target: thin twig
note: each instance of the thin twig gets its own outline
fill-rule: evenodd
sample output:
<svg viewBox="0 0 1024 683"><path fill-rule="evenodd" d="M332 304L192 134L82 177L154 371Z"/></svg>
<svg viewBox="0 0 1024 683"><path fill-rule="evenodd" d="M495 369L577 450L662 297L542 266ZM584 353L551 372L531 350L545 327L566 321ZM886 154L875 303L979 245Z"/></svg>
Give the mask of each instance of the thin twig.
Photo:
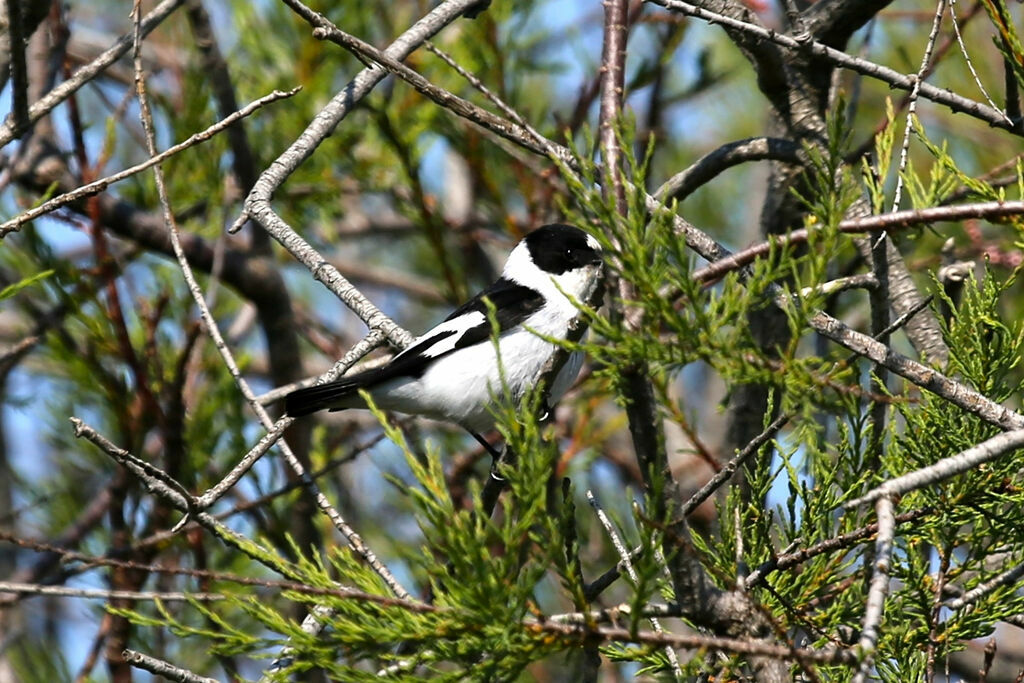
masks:
<svg viewBox="0 0 1024 683"><path fill-rule="evenodd" d="M187 509L195 509L195 500L184 487L175 479L159 468L123 449L119 448L110 442L103 448L120 463L135 473L143 475L147 478L155 481L173 492ZM81 420L71 416L70 420L74 427L77 436L82 436L88 428Z"/></svg>
<svg viewBox="0 0 1024 683"><path fill-rule="evenodd" d="M879 630L883 614L885 599L888 593L891 556L894 538L895 520L893 513L893 504L891 498L883 497L876 500L876 513L878 521L878 529L875 550L875 556L858 646L860 658L859 668L853 679L854 683L864 683L870 673L879 636Z"/></svg>
<svg viewBox="0 0 1024 683"><path fill-rule="evenodd" d="M850 234L890 230L940 222L952 222L975 218L994 219L1024 215L1024 200L995 201L900 211L841 221L837 228L839 232ZM716 280L728 272L739 269L768 254L774 249L806 242L809 236L808 229L798 229L784 235L774 235L765 241L734 253L692 273L693 279L703 282Z"/></svg>
<svg viewBox="0 0 1024 683"><path fill-rule="evenodd" d="M684 517L689 514L721 487L743 463L778 432L792 416L784 414L775 419L764 431L749 443L746 447L724 466L699 490L684 503L678 514ZM625 565L624 560L620 560L617 564L589 584L584 591L590 601L620 577ZM629 561L639 556L644 548L640 546L630 551L625 557Z"/></svg>
<svg viewBox="0 0 1024 683"><path fill-rule="evenodd" d="M973 447L928 466L889 480L861 497L846 504L849 509L882 498L891 498L913 490L921 489L972 469L978 465L996 459L1009 451L1024 447L1024 428L1019 428L1001 433Z"/></svg>
<svg viewBox="0 0 1024 683"><path fill-rule="evenodd" d="M947 606L953 610L958 610L968 606L1000 587L1013 584L1024 575L1024 563L1021 563L979 584L952 601Z"/></svg>
<svg viewBox="0 0 1024 683"><path fill-rule="evenodd" d="M270 588L316 596L324 596L369 603L386 607L395 607L414 613L434 613L444 609L423 602L406 600L366 592L342 586L321 587L298 581L248 577L221 571L175 566L167 566L86 554L50 544L22 539L0 531L0 541L9 542L19 547L57 555L65 565L72 562L81 563L81 571L102 567L112 567L147 573L187 577L264 588ZM38 582L14 581L4 585L39 586ZM10 592L19 592L12 588Z"/></svg>
<svg viewBox="0 0 1024 683"><path fill-rule="evenodd" d="M959 21L956 15L956 0L950 0L949 3L950 16L956 39L962 54L973 78L980 91L990 106L996 110L1000 109L993 100L987 91L975 69L960 31ZM1009 124L1013 125L1013 120L1004 113L1004 116Z"/></svg>
<svg viewBox="0 0 1024 683"><path fill-rule="evenodd" d="M200 132L136 165L79 187L74 190L54 197L37 206L18 215L0 225L0 239L29 221L70 203L104 191L111 185L145 170L191 147L210 139L236 122L268 104L279 99L291 97L302 89L298 87L286 92L275 91L256 100Z"/></svg>
<svg viewBox="0 0 1024 683"><path fill-rule="evenodd" d="M764 27L745 22L680 0L646 0L665 8L702 19L712 24L719 24L734 30L742 31L762 40L769 41L792 50L805 51L811 56L827 60L839 66L882 81L895 88L911 91L917 82L914 77L845 53L815 40L800 40ZM919 96L948 107L954 112L967 114L991 125L1021 135L1020 126L1008 123L1003 113L986 105L946 90L924 83L919 83Z"/></svg>
<svg viewBox="0 0 1024 683"><path fill-rule="evenodd" d="M127 649L122 652L123 659L134 667L147 671L155 675L168 679L177 683L218 683L216 679L203 677L185 669L178 667L167 662L133 650Z"/></svg>
<svg viewBox="0 0 1024 683"><path fill-rule="evenodd" d="M738 639L712 636L681 634L667 632L639 631L634 633L625 628L568 624L537 620L538 622L525 624L528 630L559 635L571 642L630 642L654 645L670 645L681 648L696 648L784 660L798 659L817 663L852 664L857 661L855 653L846 649L826 649L816 650L796 648L757 639Z"/></svg>
<svg viewBox="0 0 1024 683"><path fill-rule="evenodd" d="M935 677L935 664L936 654L940 644L945 638L940 635L940 631L944 629L943 608L943 590L948 582L952 550L948 546L937 548L939 559L939 567L933 578L934 583L932 589L934 593L929 618L929 626L928 643L926 655L925 678L928 683L934 683Z"/></svg>
<svg viewBox="0 0 1024 683"><path fill-rule="evenodd" d="M742 590L745 586L744 579L747 569L744 559L744 545L741 520L740 506L735 506L733 511L734 558L736 573L736 579L735 584L736 588Z"/></svg>
<svg viewBox="0 0 1024 683"><path fill-rule="evenodd" d="M35 595L110 600L195 601L218 601L228 598L224 594L199 592L195 593L179 592L140 591L75 588L59 586L0 581L0 594L9 593L24 595Z"/></svg>
<svg viewBox="0 0 1024 683"><path fill-rule="evenodd" d="M587 500L594 509L597 516L609 537L620 558L620 562L627 574L635 583L640 581L630 560L630 554L614 526L590 489L586 493ZM666 646L665 652L676 680L682 680L683 674L675 650L670 646ZM648 616L649 620L655 632L664 634L664 630L656 616Z"/></svg>
<svg viewBox="0 0 1024 683"><path fill-rule="evenodd" d="M566 644L618 642L634 643L740 654L783 660L798 660L826 664L856 664L857 658L853 651L839 648L805 649L784 646L758 639L745 639L648 631L635 631L614 626L594 626L596 621L615 620L620 609L623 615L631 614L631 609L622 610L623 606L586 614L557 615L525 620L522 625L530 634L542 634L547 643L553 637L559 637ZM378 676L388 676L407 671L436 654L431 650L415 658L404 660L379 671ZM647 606L642 613L669 616L677 613L678 606Z"/></svg>
<svg viewBox="0 0 1024 683"><path fill-rule="evenodd" d="M900 158L896 174L897 179L892 207L892 212L899 211L904 180L903 175L908 162L910 141L919 93L929 64L941 24L945 9L946 0L938 0L937 6L932 25L918 72L913 77L913 86L910 93L908 106L905 121L904 135L900 149ZM884 240L885 233L879 238Z"/></svg>
<svg viewBox="0 0 1024 683"><path fill-rule="evenodd" d="M246 553L269 568L288 576L292 576L285 566L267 561L271 554L254 542L229 528L208 513L194 509L187 497L166 482L174 480L165 473L159 472L160 476L153 476L147 470L139 466L140 459L120 448L77 418L71 418L75 431L75 436L90 441L127 470L141 482L147 491L167 501L178 510L189 513L190 517L230 545Z"/></svg>
<svg viewBox="0 0 1024 683"><path fill-rule="evenodd" d="M744 585L747 591L762 583L768 574L793 567L821 554L845 549L876 534L878 530L877 522L820 542L806 548L798 549L787 548L783 553L765 562L747 576ZM932 508L927 507L896 515L895 520L896 525L917 519L933 512Z"/></svg>
<svg viewBox="0 0 1024 683"><path fill-rule="evenodd" d="M41 334L33 333L0 352L0 377L4 374L12 367L37 344L42 340Z"/></svg>
<svg viewBox="0 0 1024 683"><path fill-rule="evenodd" d="M120 37L113 46L99 55L90 63L78 69L71 78L63 81L29 107L28 114L28 125L33 124L46 115L85 84L92 82L95 77L123 56L133 44L133 32L128 32ZM183 0L164 0L142 19L140 29L142 36L147 35L185 1ZM12 119L0 126L0 149L22 133Z"/></svg>
<svg viewBox="0 0 1024 683"><path fill-rule="evenodd" d="M757 436L753 439L717 473L685 502L678 513L684 516L688 515L715 492L720 486L730 479L737 469L741 466L779 431L793 416L789 414L782 414L774 420Z"/></svg>
<svg viewBox="0 0 1024 683"><path fill-rule="evenodd" d="M267 432L232 469L217 483L196 499L196 505L201 509L208 508L218 500L272 447L279 441L283 433L294 420L288 417L282 417L277 422L265 427ZM384 333L378 330L370 333L354 346L326 373L318 378L319 382L333 381L361 358L378 346L384 339ZM244 382L248 391L252 393L243 377L239 374L237 381ZM262 405L260 397L253 396L253 401ZM227 367L237 369L237 363L233 362Z"/></svg>
<svg viewBox="0 0 1024 683"><path fill-rule="evenodd" d="M624 618L632 617L634 610L634 606L628 603L623 603L614 606L585 612L572 612L545 616L545 621L560 623L582 624L609 623L616 624ZM681 615L680 607L676 604L665 604L654 603L643 606L639 611L637 615L646 618L671 617L677 617Z"/></svg>

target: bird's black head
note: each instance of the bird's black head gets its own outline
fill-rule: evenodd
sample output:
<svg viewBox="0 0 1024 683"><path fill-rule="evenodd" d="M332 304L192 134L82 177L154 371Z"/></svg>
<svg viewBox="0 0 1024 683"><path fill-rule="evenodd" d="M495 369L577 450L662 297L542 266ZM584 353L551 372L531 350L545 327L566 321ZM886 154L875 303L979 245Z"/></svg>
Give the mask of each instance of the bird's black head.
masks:
<svg viewBox="0 0 1024 683"><path fill-rule="evenodd" d="M602 263L600 246L597 240L580 229L567 224L549 224L532 231L524 239L534 264L544 271L553 275L559 275L583 266L598 264Z"/></svg>

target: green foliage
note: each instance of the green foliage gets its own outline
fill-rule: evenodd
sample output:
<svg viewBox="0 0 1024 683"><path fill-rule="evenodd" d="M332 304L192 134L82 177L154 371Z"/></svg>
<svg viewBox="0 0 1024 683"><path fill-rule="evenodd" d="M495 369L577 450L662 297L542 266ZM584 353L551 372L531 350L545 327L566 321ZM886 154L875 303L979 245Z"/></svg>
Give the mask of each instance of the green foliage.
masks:
<svg viewBox="0 0 1024 683"><path fill-rule="evenodd" d="M981 0L983 5L996 31L993 41L1003 57L1008 68L1017 82L1019 87L1024 87L1024 46L1015 27L1016 22L1004 0Z"/></svg>
<svg viewBox="0 0 1024 683"><path fill-rule="evenodd" d="M53 268L27 277L18 282L12 284L0 289L0 301L12 297L25 288L33 285L42 280L44 280L54 274Z"/></svg>
<svg viewBox="0 0 1024 683"><path fill-rule="evenodd" d="M331 551L328 565L294 547L299 561L286 564L278 558L279 571L298 584L325 592L285 591L280 597L316 609L325 628L319 635L311 635L273 606L256 597L232 596L224 606L192 605L215 629L177 618L158 605L156 617L120 610L141 626L163 625L179 636L213 641L213 652L221 655L254 654L287 644L297 650L290 664L279 673L281 680L314 667L327 670L333 678L358 681L369 676L361 665L370 663L373 670L393 666L401 673L421 666L443 678L469 676L478 681L516 675L526 664L572 646L572 640L559 639L530 626L545 576L553 573L565 591L581 597L577 565L565 555L573 520L548 513L547 479L557 451L534 418L541 392L532 393L521 412L508 402L502 417L507 444L519 454L514 465L502 469L510 492L501 520L484 519L477 511L456 509L448 491L438 452L429 448L425 459L412 452L403 434L378 413L387 434L402 451L414 481L413 485L393 477L392 484L409 502L423 534L423 547L406 558L418 577L430 585L435 606L409 610L409 602L389 598L380 577L347 547ZM239 611L269 635L254 638L250 627L237 627ZM412 660L396 651L402 643L416 643L424 649ZM344 593L335 594L339 582L334 576L340 577ZM472 494L479 509L479 490Z"/></svg>

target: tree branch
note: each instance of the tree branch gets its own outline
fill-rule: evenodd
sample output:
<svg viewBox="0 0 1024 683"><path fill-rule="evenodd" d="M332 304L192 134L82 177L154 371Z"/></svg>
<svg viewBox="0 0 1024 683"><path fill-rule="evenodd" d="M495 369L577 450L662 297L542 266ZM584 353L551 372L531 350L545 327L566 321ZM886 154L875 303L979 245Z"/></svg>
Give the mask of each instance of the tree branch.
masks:
<svg viewBox="0 0 1024 683"><path fill-rule="evenodd" d="M0 240L26 223L59 208L103 192L113 184L144 171L185 150L210 139L236 122L270 103L280 99L290 97L300 91L299 87L286 92L274 91L250 103L200 132L194 134L185 140L149 157L145 161L123 170L83 185L77 185L73 189L54 197L31 209L25 211L0 225Z"/></svg>
<svg viewBox="0 0 1024 683"><path fill-rule="evenodd" d="M914 76L900 73L894 70L845 53L815 40L802 41L754 24L713 12L680 0L647 0L665 8L702 19L713 24L719 24L732 30L746 33L760 40L767 41L795 51L802 51L810 56L827 60L836 65L882 81L894 88L911 91L918 81ZM992 126L1020 135L1024 135L1024 126L1008 123L1005 114L984 104L956 94L949 90L921 83L919 93L921 97L945 106L954 112L967 114Z"/></svg>
<svg viewBox="0 0 1024 683"><path fill-rule="evenodd" d="M116 43L87 65L77 70L72 78L64 81L29 107L28 114L28 125L32 125L51 111L58 105L124 55L132 45L132 32L130 31L120 37ZM141 20L141 31L143 36L147 35L185 1L183 0L164 0ZM7 120L0 128L0 149L25 132L11 120Z"/></svg>
<svg viewBox="0 0 1024 683"><path fill-rule="evenodd" d="M317 252L275 213L270 202L273 192L282 185L290 174L315 151L319 145L351 111L385 76L388 72L377 64L364 69L325 106L289 148L276 159L260 177L246 200L243 215L231 228L237 230L248 217L254 219L298 260L309 268L314 277L323 283L373 330L380 329L397 348L404 348L413 338L382 313L337 271L320 257ZM391 43L383 53L392 59L402 59L409 55L413 50L476 4L477 0L445 0ZM286 0L288 5L305 19L315 24L318 16L296 0Z"/></svg>
<svg viewBox="0 0 1024 683"><path fill-rule="evenodd" d="M663 183L654 193L654 198L666 203L672 200L682 201L694 191L709 182L727 169L745 162L769 159L796 164L800 162L800 146L792 141L779 138L758 137L745 139L727 143L706 154L688 167Z"/></svg>

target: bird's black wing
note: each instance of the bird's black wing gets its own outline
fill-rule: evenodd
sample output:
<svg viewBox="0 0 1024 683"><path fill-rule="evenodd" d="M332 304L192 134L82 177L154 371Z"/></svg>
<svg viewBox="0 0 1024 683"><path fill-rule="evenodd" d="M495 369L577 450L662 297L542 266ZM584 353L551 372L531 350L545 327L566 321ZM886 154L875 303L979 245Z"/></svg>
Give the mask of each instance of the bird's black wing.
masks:
<svg viewBox="0 0 1024 683"><path fill-rule="evenodd" d="M368 377L370 385L400 377L420 377L432 362L462 348L468 347L490 339L492 328L487 316L488 309L483 299L488 298L494 306L500 336L519 324L544 305L544 297L535 290L500 278L495 284L478 294L451 313L445 320L394 357L387 366L359 374L364 375L376 373L372 379Z"/></svg>
<svg viewBox="0 0 1024 683"><path fill-rule="evenodd" d="M444 321L449 322L461 316L476 312L483 314L484 322L474 328L466 330L455 348L461 348L480 342L489 337L491 333L491 325L487 318L488 308L483 299L488 298L495 308L495 314L501 334L522 323L527 317L541 308L545 302L543 296L535 290L506 279L501 278L488 288L475 296L451 313Z"/></svg>
<svg viewBox="0 0 1024 683"><path fill-rule="evenodd" d="M287 395L285 401L286 413L295 418L325 408L361 388L368 388L396 378L421 376L432 362L457 350L489 340L491 333L491 324L487 317L486 297L494 306L500 335L521 323L544 304L544 297L535 290L504 279L499 280L455 310L441 323L396 356L385 366L343 377L331 383L297 390Z"/></svg>

